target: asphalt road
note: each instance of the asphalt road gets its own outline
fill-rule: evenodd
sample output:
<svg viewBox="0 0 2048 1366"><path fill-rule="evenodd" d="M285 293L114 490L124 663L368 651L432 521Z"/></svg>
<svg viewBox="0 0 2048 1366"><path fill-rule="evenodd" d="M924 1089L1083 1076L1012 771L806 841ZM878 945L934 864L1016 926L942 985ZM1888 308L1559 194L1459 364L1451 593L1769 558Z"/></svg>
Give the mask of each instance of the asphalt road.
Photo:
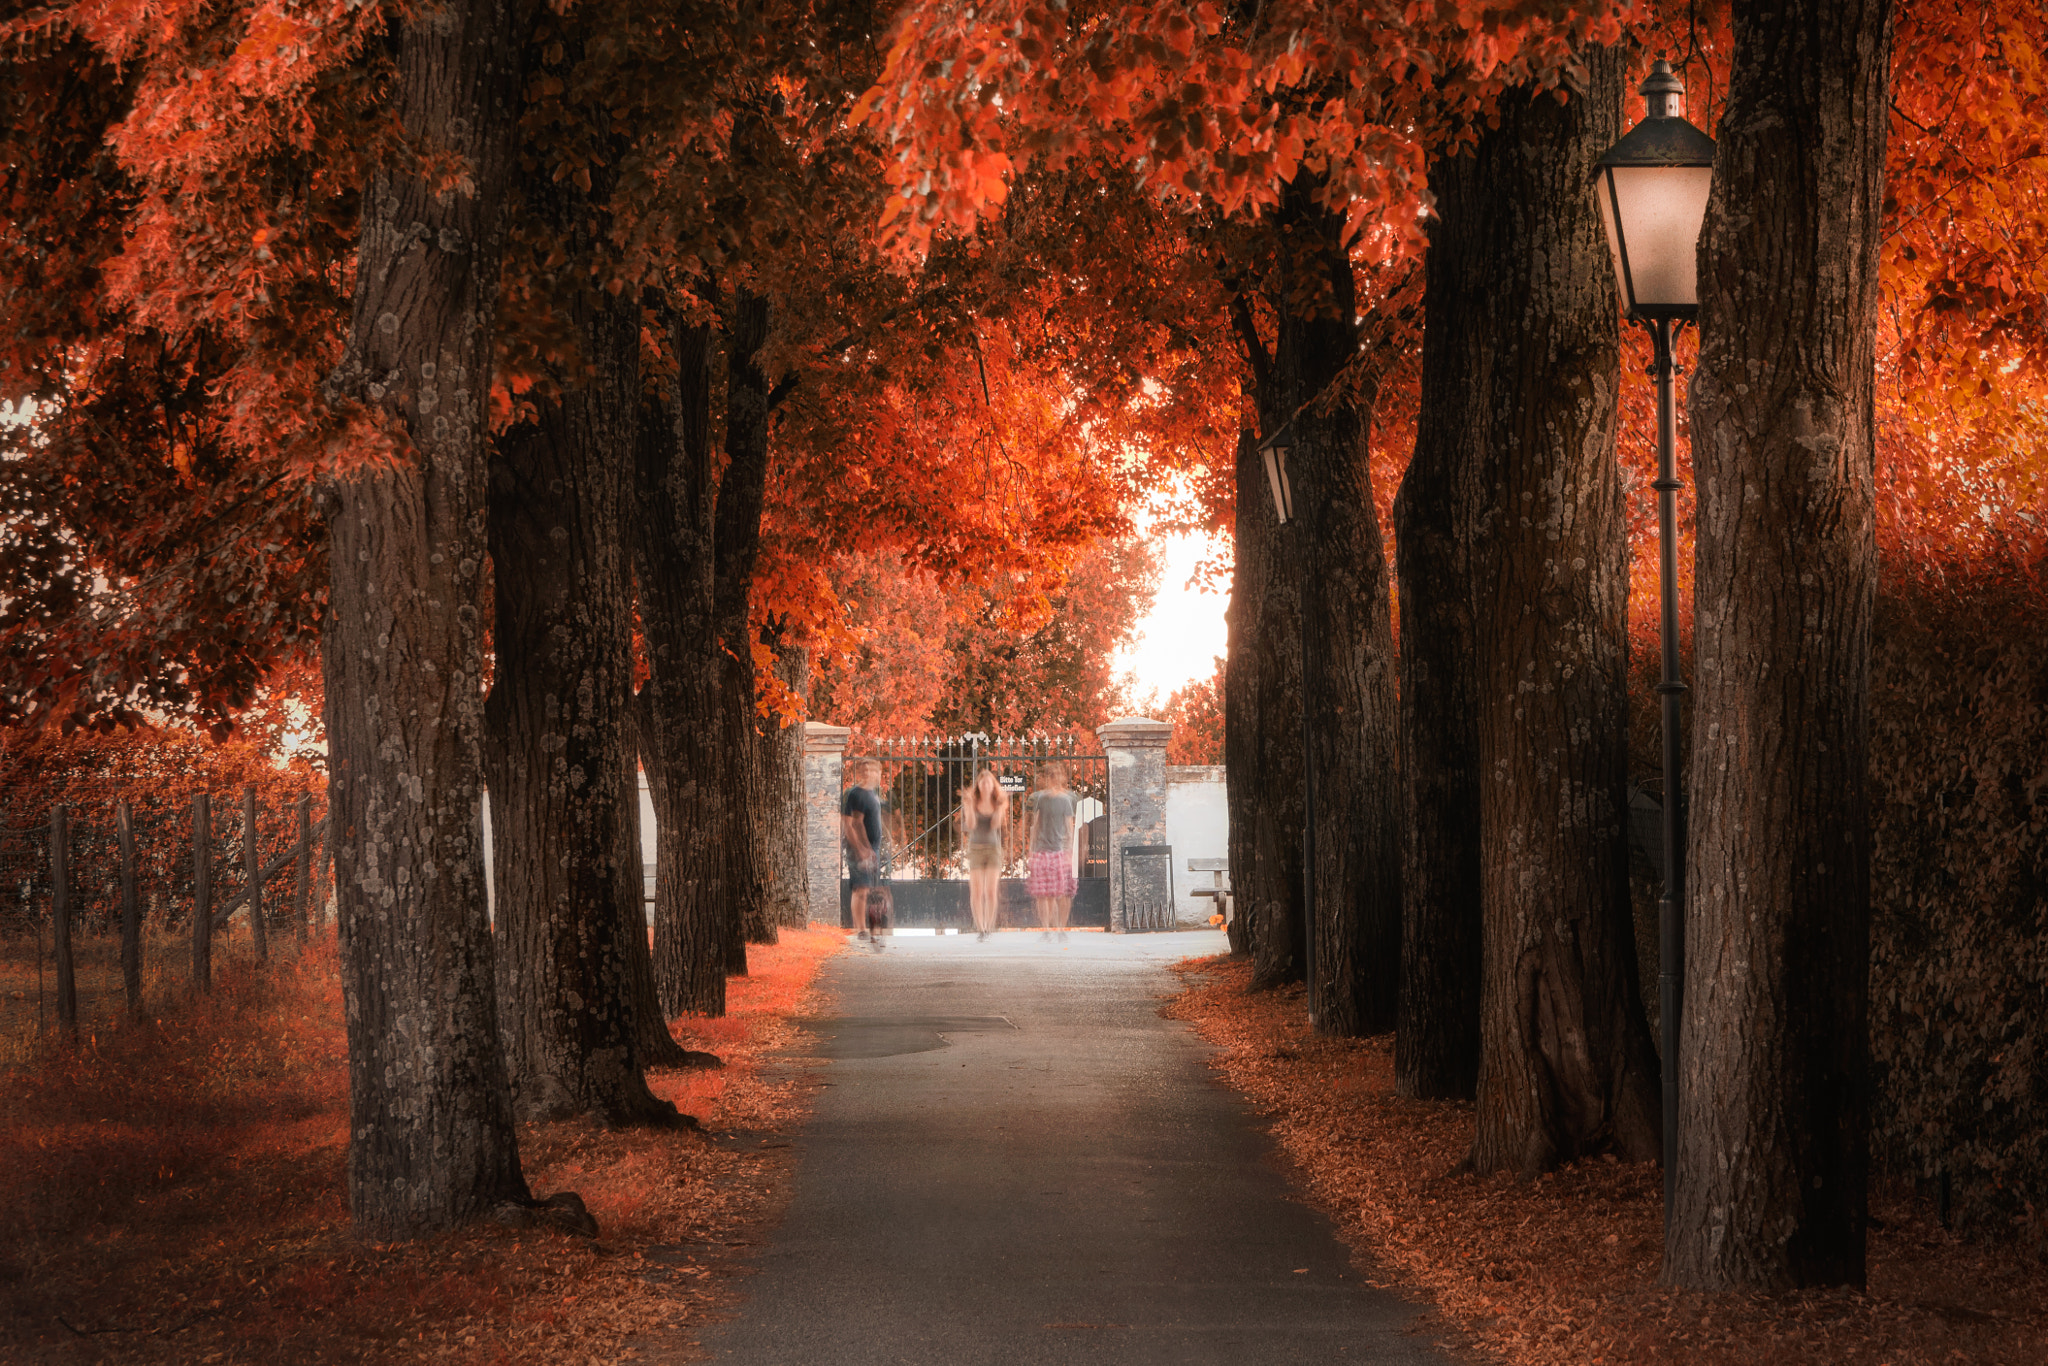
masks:
<svg viewBox="0 0 2048 1366"><path fill-rule="evenodd" d="M745 1285L737 1319L708 1330L703 1344L714 1361L734 1363L969 1366L1044 1363L1444 1363L1411 1326L1417 1306L1364 1284L1326 1219L1291 1200L1268 1138L1204 1065L1205 1048L1184 1025L1160 1017L1157 1002L1175 987L1165 963L1223 949L1221 934L1116 935L1075 932L1065 944L1040 942L1035 934L897 938L883 954L844 953L826 965L841 1015L815 1022L828 1083L802 1136L792 1202Z"/></svg>

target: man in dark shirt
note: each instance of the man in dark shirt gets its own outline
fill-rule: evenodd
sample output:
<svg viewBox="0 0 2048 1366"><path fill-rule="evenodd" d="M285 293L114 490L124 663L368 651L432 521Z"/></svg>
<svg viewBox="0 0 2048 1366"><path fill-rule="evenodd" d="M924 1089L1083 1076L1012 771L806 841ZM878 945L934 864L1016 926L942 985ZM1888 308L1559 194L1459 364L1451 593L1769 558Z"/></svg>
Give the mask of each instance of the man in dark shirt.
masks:
<svg viewBox="0 0 2048 1366"><path fill-rule="evenodd" d="M879 856L882 840L881 803L876 789L880 778L880 763L872 758L856 762L854 784L846 789L842 801L842 829L849 871L851 919L860 939L869 939L868 907L869 891L879 885Z"/></svg>

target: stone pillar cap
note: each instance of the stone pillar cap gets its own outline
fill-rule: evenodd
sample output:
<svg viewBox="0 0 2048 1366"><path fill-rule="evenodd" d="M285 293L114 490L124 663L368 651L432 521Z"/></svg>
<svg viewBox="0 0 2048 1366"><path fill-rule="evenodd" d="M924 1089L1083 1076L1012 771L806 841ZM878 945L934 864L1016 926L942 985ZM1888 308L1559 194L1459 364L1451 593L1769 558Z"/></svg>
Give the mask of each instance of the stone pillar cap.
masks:
<svg viewBox="0 0 2048 1366"><path fill-rule="evenodd" d="M1097 728L1097 735L1106 746L1113 744L1122 747L1165 746L1170 740L1174 728L1172 723L1140 717L1124 717L1109 722Z"/></svg>
<svg viewBox="0 0 2048 1366"><path fill-rule="evenodd" d="M804 726L804 745L806 752L815 753L843 752L850 740L851 728L814 721L805 721Z"/></svg>

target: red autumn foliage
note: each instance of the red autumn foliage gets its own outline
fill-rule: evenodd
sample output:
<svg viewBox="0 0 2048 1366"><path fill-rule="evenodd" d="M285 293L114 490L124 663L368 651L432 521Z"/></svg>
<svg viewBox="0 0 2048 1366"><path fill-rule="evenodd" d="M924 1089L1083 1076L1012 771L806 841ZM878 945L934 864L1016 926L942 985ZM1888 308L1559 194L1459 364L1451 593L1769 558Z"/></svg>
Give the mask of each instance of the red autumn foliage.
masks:
<svg viewBox="0 0 2048 1366"><path fill-rule="evenodd" d="M1080 549L1051 584L1009 567L1009 557L992 557L977 581L952 584L908 568L895 558L849 558L836 578L856 642L851 654L824 663L813 684L811 711L818 719L855 726L866 734L943 734L1090 731L1126 708L1121 681L1111 673L1114 657L1149 606L1158 572L1158 556L1142 541L1105 539Z"/></svg>
<svg viewBox="0 0 2048 1366"><path fill-rule="evenodd" d="M1159 719L1172 723L1175 728L1167 750L1167 763L1174 765L1221 765L1224 761L1223 687L1225 660L1219 656L1210 677L1193 679L1169 695Z"/></svg>

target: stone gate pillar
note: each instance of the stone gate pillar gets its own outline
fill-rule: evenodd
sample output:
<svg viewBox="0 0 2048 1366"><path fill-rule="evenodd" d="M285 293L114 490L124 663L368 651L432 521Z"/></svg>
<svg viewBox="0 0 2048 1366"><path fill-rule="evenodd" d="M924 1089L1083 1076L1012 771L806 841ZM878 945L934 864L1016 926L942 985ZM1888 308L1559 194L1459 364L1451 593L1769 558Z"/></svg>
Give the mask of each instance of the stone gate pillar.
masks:
<svg viewBox="0 0 2048 1366"><path fill-rule="evenodd" d="M1135 857L1130 860L1130 887L1125 888L1125 848L1166 845L1166 749L1174 728L1171 723L1127 716L1096 729L1109 764L1108 799L1110 927L1114 931L1126 930L1125 910L1165 904L1171 917L1170 864L1164 857Z"/></svg>
<svg viewBox="0 0 2048 1366"><path fill-rule="evenodd" d="M806 854L809 882L808 918L813 922L836 926L840 923L840 893L842 864L839 809L843 790L843 760L851 729L808 720L804 725L803 773L806 809Z"/></svg>

